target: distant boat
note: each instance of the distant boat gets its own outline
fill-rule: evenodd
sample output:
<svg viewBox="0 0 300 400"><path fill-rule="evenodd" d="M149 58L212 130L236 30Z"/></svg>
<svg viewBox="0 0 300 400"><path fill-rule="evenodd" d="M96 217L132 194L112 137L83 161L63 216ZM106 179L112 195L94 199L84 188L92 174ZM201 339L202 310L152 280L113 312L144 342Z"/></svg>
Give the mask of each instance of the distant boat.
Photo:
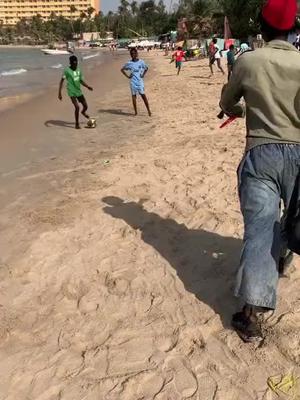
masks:
<svg viewBox="0 0 300 400"><path fill-rule="evenodd" d="M51 49L41 49L42 52L47 55L68 55L71 53L67 50Z"/></svg>

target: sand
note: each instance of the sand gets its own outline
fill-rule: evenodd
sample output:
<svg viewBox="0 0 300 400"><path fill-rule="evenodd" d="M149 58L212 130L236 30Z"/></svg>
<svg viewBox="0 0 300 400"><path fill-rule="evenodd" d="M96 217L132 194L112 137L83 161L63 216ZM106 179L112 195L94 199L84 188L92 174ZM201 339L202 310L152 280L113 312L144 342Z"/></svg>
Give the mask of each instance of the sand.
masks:
<svg viewBox="0 0 300 400"><path fill-rule="evenodd" d="M67 127L54 125L52 135L63 135L67 144L73 143L72 151L64 151L52 159L50 155L5 172L7 180L1 190L12 199L5 203L0 213L1 233L1 254L0 397L4 400L28 399L33 400L266 400L278 398L267 389L268 377L293 371L297 376L300 358L299 343L299 279L298 258L287 276L280 281L278 308L266 323L267 338L259 347L242 343L230 326L230 318L237 305L232 293L241 246L242 224L236 192L236 169L244 149L244 126L241 120L220 131L217 118L219 95L224 79L219 73L210 79L206 60L185 64L181 76L176 77L174 66L158 51L145 56L153 71L147 81L147 91L154 116L150 119L139 101L140 117L132 117L126 82L116 80L114 89L104 95L94 93L93 102L100 112L97 129L78 133ZM40 126L40 134L51 132L49 128Z"/></svg>

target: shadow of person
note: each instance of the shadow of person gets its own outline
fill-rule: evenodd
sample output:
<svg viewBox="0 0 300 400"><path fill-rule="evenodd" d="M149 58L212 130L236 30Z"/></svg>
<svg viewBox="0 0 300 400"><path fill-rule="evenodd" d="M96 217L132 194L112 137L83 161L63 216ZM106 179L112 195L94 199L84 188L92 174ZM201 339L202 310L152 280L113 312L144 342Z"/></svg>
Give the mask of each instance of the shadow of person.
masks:
<svg viewBox="0 0 300 400"><path fill-rule="evenodd" d="M187 228L184 224L180 224L171 219L165 219L154 213L146 211L141 203L130 202L126 203L122 199L115 197L106 197L101 200L108 205L103 208L104 212L112 216L123 220L134 229L141 231L143 241L153 247L174 269L188 291L194 294L202 302L206 304L220 316L224 327L229 327L231 316L235 311L236 302L233 296L233 290L241 245L241 240L230 237L224 237L212 232L201 229L197 230Z"/></svg>
<svg viewBox="0 0 300 400"><path fill-rule="evenodd" d="M108 114L117 115L128 116L132 116L135 114L133 113L125 112L119 109L99 109L98 112L103 114L107 113Z"/></svg>
<svg viewBox="0 0 300 400"><path fill-rule="evenodd" d="M67 122L59 120L47 120L49 121L45 121L44 125L47 127L50 127L57 126L71 128L75 129L75 122Z"/></svg>
<svg viewBox="0 0 300 400"><path fill-rule="evenodd" d="M208 76L191 76L191 78L198 79L209 79L210 77L210 75L206 75Z"/></svg>

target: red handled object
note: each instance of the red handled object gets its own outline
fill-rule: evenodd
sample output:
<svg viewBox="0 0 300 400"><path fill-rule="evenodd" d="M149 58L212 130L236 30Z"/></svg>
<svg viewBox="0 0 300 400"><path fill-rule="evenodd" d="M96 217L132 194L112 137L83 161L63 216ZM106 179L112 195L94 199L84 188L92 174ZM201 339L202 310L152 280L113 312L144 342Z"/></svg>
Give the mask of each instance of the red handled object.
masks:
<svg viewBox="0 0 300 400"><path fill-rule="evenodd" d="M237 119L237 117L236 116L233 116L229 117L225 122L224 121L220 127L220 129L225 127Z"/></svg>

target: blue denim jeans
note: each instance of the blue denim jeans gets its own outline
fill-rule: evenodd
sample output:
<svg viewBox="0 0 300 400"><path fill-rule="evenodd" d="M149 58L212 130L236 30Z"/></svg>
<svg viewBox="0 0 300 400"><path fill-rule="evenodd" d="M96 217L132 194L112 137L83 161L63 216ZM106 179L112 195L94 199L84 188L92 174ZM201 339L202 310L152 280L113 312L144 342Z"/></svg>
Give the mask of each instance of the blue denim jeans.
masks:
<svg viewBox="0 0 300 400"><path fill-rule="evenodd" d="M235 295L242 298L245 302L251 305L275 309L276 305L276 295L278 280L278 266L280 254L285 245L284 238L284 233L281 228L280 219L280 208L282 199L285 208L288 207L296 182L299 173L300 159L300 145L280 144L265 144L254 148L247 152L241 163L238 171L240 203L244 221L244 242L238 274Z"/></svg>

